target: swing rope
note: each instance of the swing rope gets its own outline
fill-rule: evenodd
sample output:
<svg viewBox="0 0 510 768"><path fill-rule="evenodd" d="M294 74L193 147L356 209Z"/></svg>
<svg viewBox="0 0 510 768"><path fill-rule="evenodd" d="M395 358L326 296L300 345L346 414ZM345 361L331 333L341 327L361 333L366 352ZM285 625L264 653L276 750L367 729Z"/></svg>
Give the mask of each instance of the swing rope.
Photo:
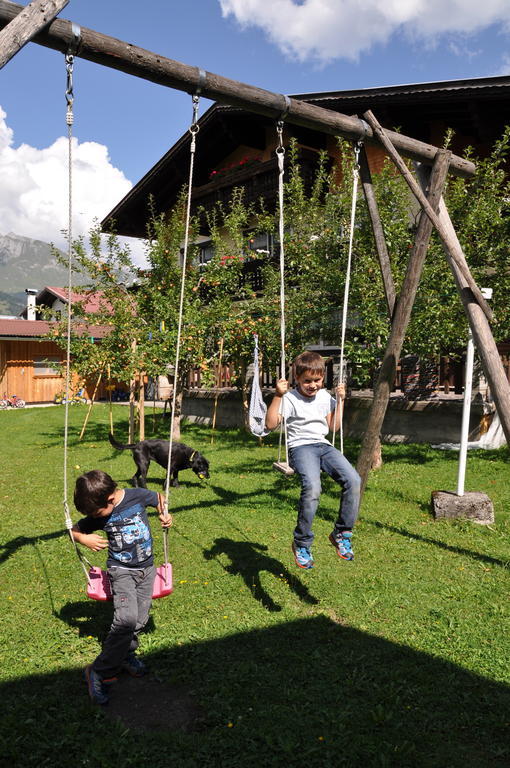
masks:
<svg viewBox="0 0 510 768"><path fill-rule="evenodd" d="M68 282L67 291L68 305L67 312L65 386L63 479L63 503L66 528L75 551L86 576L88 579L88 568L92 566L80 551L72 535L71 531L73 524L69 507L68 494L68 460L69 410L71 383L70 363L71 355L72 288L72 235L73 213L73 144L72 129L74 121L73 105L74 101L73 76L74 54L79 44L81 33L80 28L73 23L73 40L65 56L67 82L65 95L67 107L66 112L66 119L68 138L68 228L67 232L68 246L67 260L68 272Z"/></svg>
<svg viewBox="0 0 510 768"><path fill-rule="evenodd" d="M189 132L191 136L190 149L190 164L187 195L185 222L185 230L183 250L181 283L175 360L174 367L174 383L172 397L168 459L165 486L165 514L168 514L168 504L170 484L171 463L177 391L179 376L179 365L184 303L185 287L191 213L191 205L196 139L199 129L198 121L199 99L199 88L193 97L193 111L192 122L189 128ZM164 540L165 562L167 561L167 543L168 529L164 528ZM202 70L199 77L203 79Z"/></svg>
<svg viewBox="0 0 510 768"><path fill-rule="evenodd" d="M341 329L340 360L338 380L338 384L345 383L344 361L345 343L350 285L356 211L357 197L359 177L359 156L362 145L362 141L355 143L354 150L353 179L351 205L349 239L348 255L345 280L343 302ZM343 405L337 394L336 410L334 419L336 420L336 414L341 408L340 419L340 450L343 454L344 441L343 440ZM333 430L332 439L332 444L335 445L335 430Z"/></svg>
<svg viewBox="0 0 510 768"><path fill-rule="evenodd" d="M283 130L284 122L281 118L277 123L277 131L278 143L276 149L276 153L278 164L279 235L280 292L280 325L281 347L281 378L286 379L286 353L285 349L286 329L285 304L285 283L284 279L285 265L284 241L284 167L285 149L283 143ZM278 459L277 464L281 466L282 443L284 440L285 448L285 463L290 470L288 459L287 426L285 417L283 411L284 398L282 398L278 453Z"/></svg>

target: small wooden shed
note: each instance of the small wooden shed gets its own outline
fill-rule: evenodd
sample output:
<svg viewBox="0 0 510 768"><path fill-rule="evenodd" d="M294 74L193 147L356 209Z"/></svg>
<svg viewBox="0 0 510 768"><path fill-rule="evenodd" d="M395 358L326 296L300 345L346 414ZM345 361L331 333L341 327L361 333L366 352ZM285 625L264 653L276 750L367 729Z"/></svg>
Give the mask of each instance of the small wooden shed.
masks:
<svg viewBox="0 0 510 768"><path fill-rule="evenodd" d="M29 403L38 402L53 402L56 394L63 390L64 384L61 365L65 357L61 349L54 343L45 338L50 330L50 323L39 320L27 320L19 318L0 318L0 394L9 396L15 394Z"/></svg>

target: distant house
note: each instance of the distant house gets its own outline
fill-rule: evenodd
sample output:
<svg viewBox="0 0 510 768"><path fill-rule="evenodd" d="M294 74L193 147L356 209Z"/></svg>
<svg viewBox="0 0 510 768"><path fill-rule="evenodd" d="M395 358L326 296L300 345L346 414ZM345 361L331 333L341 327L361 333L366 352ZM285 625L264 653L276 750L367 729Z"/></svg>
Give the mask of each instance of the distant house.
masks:
<svg viewBox="0 0 510 768"><path fill-rule="evenodd" d="M65 384L65 378L62 367L65 362L65 354L59 346L47 337L55 326L55 322L41 319L38 307L45 306L54 309L55 320L59 319L60 315L67 305L67 289L52 287L46 287L39 291L32 289L26 289L27 305L19 317L0 316L0 395L16 395L22 398L28 403L38 403L53 402L56 394L63 391ZM109 331L105 326L90 326L85 330L95 339L100 339ZM92 297L87 306L87 311L92 311L97 304L97 297ZM90 396L93 384L85 381L85 395ZM97 396L104 397L104 392L100 391Z"/></svg>

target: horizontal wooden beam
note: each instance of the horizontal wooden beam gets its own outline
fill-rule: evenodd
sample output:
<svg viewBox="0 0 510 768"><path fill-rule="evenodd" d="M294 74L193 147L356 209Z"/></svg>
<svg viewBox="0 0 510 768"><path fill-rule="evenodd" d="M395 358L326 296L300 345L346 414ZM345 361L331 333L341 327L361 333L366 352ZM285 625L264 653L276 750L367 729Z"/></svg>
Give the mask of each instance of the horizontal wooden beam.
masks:
<svg viewBox="0 0 510 768"><path fill-rule="evenodd" d="M82 58L173 89L195 93L199 87L201 95L217 102L237 107L275 119L285 116L285 122L351 140L363 139L370 143L380 145L371 128L362 120L246 84L236 81L175 61L122 41L85 28L81 28L81 41L75 55ZM392 131L387 131L392 143L403 156L431 166L438 151L437 147ZM65 53L74 40L72 21L56 19L50 26L33 38L33 42ZM25 7L5 0L0 0L0 29L7 25ZM471 177L475 171L475 164L458 156L452 155L450 169L453 174L463 177Z"/></svg>
<svg viewBox="0 0 510 768"><path fill-rule="evenodd" d="M40 31L54 19L67 4L70 0L34 0L29 4L0 32L0 69Z"/></svg>

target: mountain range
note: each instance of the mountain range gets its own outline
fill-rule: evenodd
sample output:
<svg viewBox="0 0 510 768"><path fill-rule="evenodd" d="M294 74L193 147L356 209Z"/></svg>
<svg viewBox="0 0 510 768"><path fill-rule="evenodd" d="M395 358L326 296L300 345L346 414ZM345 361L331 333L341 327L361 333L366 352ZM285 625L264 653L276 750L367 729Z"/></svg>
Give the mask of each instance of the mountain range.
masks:
<svg viewBox="0 0 510 768"><path fill-rule="evenodd" d="M38 291L47 286L67 286L68 278L67 268L58 263L54 250L50 244L45 242L18 235L13 233L5 235L0 234L0 315L19 315L26 305L25 288L32 288ZM63 253L59 251L62 256L66 258Z"/></svg>

